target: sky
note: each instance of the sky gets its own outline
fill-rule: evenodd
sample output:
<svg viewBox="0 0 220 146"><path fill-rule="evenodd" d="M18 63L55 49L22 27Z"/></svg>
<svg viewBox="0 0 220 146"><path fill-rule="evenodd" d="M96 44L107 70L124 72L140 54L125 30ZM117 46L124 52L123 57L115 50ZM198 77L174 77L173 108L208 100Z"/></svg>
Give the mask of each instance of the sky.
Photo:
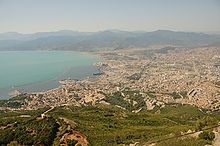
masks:
<svg viewBox="0 0 220 146"><path fill-rule="evenodd" d="M17 32L24 33L43 32L63 30L70 30L86 32L92 32L113 29L117 29L129 31L146 31L165 30L182 31L201 32L220 31L220 0L0 0L0 32Z"/></svg>

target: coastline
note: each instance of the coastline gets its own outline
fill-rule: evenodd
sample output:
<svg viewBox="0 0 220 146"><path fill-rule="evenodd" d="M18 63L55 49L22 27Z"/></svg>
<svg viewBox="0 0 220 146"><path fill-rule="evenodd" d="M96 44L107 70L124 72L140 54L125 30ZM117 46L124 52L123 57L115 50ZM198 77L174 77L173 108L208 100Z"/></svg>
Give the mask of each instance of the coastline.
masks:
<svg viewBox="0 0 220 146"><path fill-rule="evenodd" d="M94 54L93 52L89 52L71 51L60 51L62 50L52 51L48 50L45 52L76 52L83 55L84 56L86 55L98 58L96 62L86 66L78 67L72 67L66 70L65 70L60 74L54 78L52 79L39 81L25 84L16 86L6 87L0 88L0 100L7 100L11 98L14 98L8 94L17 90L21 91L22 93L26 93L30 94L40 92L47 92L51 90L59 88L61 85L59 82L62 80L70 79L73 80L82 80L95 75L93 74L99 72L99 70L97 67L97 63L98 63L104 60L103 59L99 54ZM34 51L39 52L44 52L46 51L36 50ZM79 74L74 74L77 72L82 72ZM21 51L12 51L15 52L23 52ZM33 51L28 51L30 52L32 52ZM28 52L27 51L23 51L26 52Z"/></svg>

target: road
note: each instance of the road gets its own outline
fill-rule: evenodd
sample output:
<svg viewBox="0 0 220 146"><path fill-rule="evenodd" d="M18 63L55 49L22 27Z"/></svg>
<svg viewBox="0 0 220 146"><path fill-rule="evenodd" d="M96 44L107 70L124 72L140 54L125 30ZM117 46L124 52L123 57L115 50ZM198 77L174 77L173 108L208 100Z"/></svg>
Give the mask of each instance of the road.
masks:
<svg viewBox="0 0 220 146"><path fill-rule="evenodd" d="M49 112L55 108L53 105L52 107L43 113L41 115L42 118L44 118L48 112Z"/></svg>

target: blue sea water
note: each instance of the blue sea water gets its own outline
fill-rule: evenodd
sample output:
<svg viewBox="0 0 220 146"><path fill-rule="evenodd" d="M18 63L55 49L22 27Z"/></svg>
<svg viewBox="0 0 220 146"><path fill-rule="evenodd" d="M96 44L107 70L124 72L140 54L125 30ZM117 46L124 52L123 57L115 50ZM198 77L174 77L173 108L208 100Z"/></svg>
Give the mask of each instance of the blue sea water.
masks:
<svg viewBox="0 0 220 146"><path fill-rule="evenodd" d="M0 51L0 98L8 98L8 93L17 88L22 90L26 92L33 92L46 90L54 88L59 85L58 81L60 80L69 78L74 79L79 79L84 78L91 75L98 70L92 65L100 59L97 56L85 54L79 52L63 51Z"/></svg>

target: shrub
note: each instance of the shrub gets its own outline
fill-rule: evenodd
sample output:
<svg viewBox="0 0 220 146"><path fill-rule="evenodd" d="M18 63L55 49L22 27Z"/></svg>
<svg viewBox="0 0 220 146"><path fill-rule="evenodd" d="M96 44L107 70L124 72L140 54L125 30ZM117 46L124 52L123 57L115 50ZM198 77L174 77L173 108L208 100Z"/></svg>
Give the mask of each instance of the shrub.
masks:
<svg viewBox="0 0 220 146"><path fill-rule="evenodd" d="M68 140L67 145L70 146L74 146L79 142L77 140L71 139L73 140Z"/></svg>
<svg viewBox="0 0 220 146"><path fill-rule="evenodd" d="M156 146L203 146L209 144L206 140L193 138L182 138L184 139L178 138L174 138L176 139L172 139L165 141L157 143Z"/></svg>
<svg viewBox="0 0 220 146"><path fill-rule="evenodd" d="M204 128L210 126L216 125L217 124L217 120L215 118L208 116L207 116L203 117L203 118L198 120L196 124L196 130L199 131L200 131Z"/></svg>
<svg viewBox="0 0 220 146"><path fill-rule="evenodd" d="M215 135L212 131L203 131L203 132L199 134L199 138L206 140L212 141L213 139L214 141Z"/></svg>

